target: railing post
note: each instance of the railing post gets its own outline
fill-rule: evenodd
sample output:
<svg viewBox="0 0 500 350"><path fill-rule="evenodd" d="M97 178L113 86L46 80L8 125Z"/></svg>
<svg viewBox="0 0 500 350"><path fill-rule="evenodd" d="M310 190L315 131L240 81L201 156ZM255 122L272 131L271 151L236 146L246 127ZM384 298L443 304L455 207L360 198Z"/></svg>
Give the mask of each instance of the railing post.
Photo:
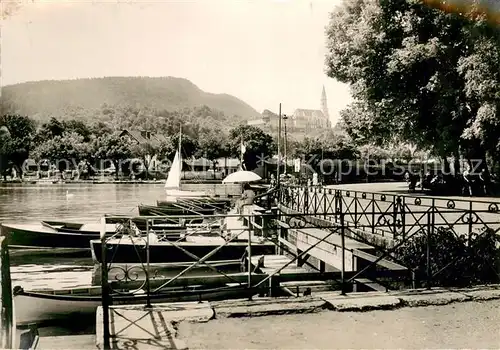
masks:
<svg viewBox="0 0 500 350"><path fill-rule="evenodd" d="M251 248L252 230L249 226L248 235L248 289L251 289L252 279L251 281L252 276L251 271L252 273L252 264L251 257L252 259ZM251 293L249 296L249 300L253 299L252 298Z"/></svg>
<svg viewBox="0 0 500 350"><path fill-rule="evenodd" d="M13 310L12 289L10 271L10 263L7 240L5 237L0 237L1 281L2 290L1 301L2 302L1 307L1 329L2 333L0 335L5 338L0 338L0 346L10 349L14 348L13 333L12 335L13 327Z"/></svg>
<svg viewBox="0 0 500 350"><path fill-rule="evenodd" d="M428 221L426 245L426 275L427 279L426 288L431 290L432 281L431 258L431 241L434 230L435 208L435 199L432 199L432 205L428 212Z"/></svg>
<svg viewBox="0 0 500 350"><path fill-rule="evenodd" d="M109 294L108 275L108 271L106 253L106 217L101 217L101 230L100 234L101 242L101 287L102 301L103 323L103 345L104 349L110 349L109 309Z"/></svg>
<svg viewBox="0 0 500 350"><path fill-rule="evenodd" d="M314 203L313 210L313 214L315 217L318 211L318 199L317 201L318 193L318 188L316 187L313 188L314 194Z"/></svg>
<svg viewBox="0 0 500 350"><path fill-rule="evenodd" d="M406 239L406 212L405 208L406 204L406 197L402 197L401 208L401 223L402 227L401 232L402 238L403 240Z"/></svg>
<svg viewBox="0 0 500 350"><path fill-rule="evenodd" d="M354 227L357 228L358 226L358 212L357 214L358 206L358 192L354 192Z"/></svg>
<svg viewBox="0 0 500 350"><path fill-rule="evenodd" d="M145 273L146 281L146 308L151 308L150 295L150 244L149 223L149 219L146 219L146 233L147 237L146 244L146 269Z"/></svg>
<svg viewBox="0 0 500 350"><path fill-rule="evenodd" d="M397 236L397 221L398 211L398 207L401 201L401 197L399 196L394 196L393 199L393 238L396 238Z"/></svg>
<svg viewBox="0 0 500 350"><path fill-rule="evenodd" d="M305 209L304 213L309 213L309 186L306 185L304 192L305 193L304 200L304 209Z"/></svg>
<svg viewBox="0 0 500 350"><path fill-rule="evenodd" d="M470 199L469 204L469 212L468 227L467 246L470 246L471 242L471 239L473 231L473 214L472 216L473 210L473 203Z"/></svg>
<svg viewBox="0 0 500 350"><path fill-rule="evenodd" d="M371 224L372 230L372 234L375 234L375 194L372 193L371 197L372 205L372 220Z"/></svg>
<svg viewBox="0 0 500 350"><path fill-rule="evenodd" d="M339 194L340 193L336 193L336 200L338 200L338 206L337 208L340 215L341 242L341 260L342 258L341 265L341 295L345 295L346 293L345 278L345 225L343 208L342 204L342 200Z"/></svg>
<svg viewBox="0 0 500 350"><path fill-rule="evenodd" d="M323 213L324 213L323 217L326 221L327 217L327 210L328 212L327 205L327 189L325 188L324 187L322 192L323 196Z"/></svg>

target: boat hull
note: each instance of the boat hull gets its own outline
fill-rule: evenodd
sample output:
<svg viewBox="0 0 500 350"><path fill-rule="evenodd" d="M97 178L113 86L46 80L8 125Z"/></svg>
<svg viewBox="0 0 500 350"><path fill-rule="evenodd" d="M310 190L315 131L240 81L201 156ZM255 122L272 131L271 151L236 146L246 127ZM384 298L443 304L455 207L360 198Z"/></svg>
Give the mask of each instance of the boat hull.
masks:
<svg viewBox="0 0 500 350"><path fill-rule="evenodd" d="M176 207L176 208L168 206L157 206L139 205L138 208L139 214L142 216L179 216L186 215L191 216L200 214L203 215L215 215L217 210L214 208L192 208L194 209Z"/></svg>
<svg viewBox="0 0 500 350"><path fill-rule="evenodd" d="M106 261L116 263L143 263L147 261L147 250L145 244L125 242L121 243L108 242L106 245ZM198 260L194 258L172 244L149 244L149 263L177 263L194 262ZM226 245L221 247L217 252L210 256L209 261L237 260L242 258L248 246L248 242L231 242ZM190 243L180 242L176 244L190 253L200 258L200 259L214 250L220 247L223 243ZM252 243L251 250L251 255L264 255L275 254L275 244L267 242L265 243ZM93 261L97 263L102 263L102 246L101 241L90 241Z"/></svg>
<svg viewBox="0 0 500 350"><path fill-rule="evenodd" d="M191 205L194 207L209 208L215 208L219 210L225 210L231 206L231 200L218 200L201 199L197 200L193 200L191 201L187 200L181 204ZM179 202L173 202L158 200L157 202L157 206L169 208L174 208L179 205Z"/></svg>
<svg viewBox="0 0 500 350"><path fill-rule="evenodd" d="M42 226L32 225L13 225L1 224L1 235L7 237L8 245L14 248L27 248L31 247L42 248L71 248L90 249L90 240L99 239L101 233L97 232L93 233L88 232L84 233L66 232L59 232Z"/></svg>
<svg viewBox="0 0 500 350"><path fill-rule="evenodd" d="M102 305L102 295L70 296L48 294L27 291L15 296L15 302L18 307L16 310L16 319L17 325L24 325L32 323L36 323L53 322L59 320L91 318L95 316L97 308ZM151 294L150 299L150 303L164 303L198 301L211 301L249 297L255 294L255 290L247 289L243 287L227 287L225 288L217 288L195 292L182 291L161 295L157 295ZM138 295L116 296L112 298L112 305L145 305L148 299L144 293Z"/></svg>

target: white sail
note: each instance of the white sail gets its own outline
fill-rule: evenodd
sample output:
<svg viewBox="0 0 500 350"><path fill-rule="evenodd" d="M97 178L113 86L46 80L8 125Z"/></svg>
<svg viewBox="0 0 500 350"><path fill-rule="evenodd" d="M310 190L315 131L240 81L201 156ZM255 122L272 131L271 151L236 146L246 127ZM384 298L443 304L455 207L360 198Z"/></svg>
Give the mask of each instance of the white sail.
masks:
<svg viewBox="0 0 500 350"><path fill-rule="evenodd" d="M179 141L178 150L176 153L166 181L165 183L165 187L167 199L166 200L170 202L175 202L179 199L197 198L202 197L206 197L210 196L208 193L200 191L184 191L180 189L182 170L181 144L182 136L182 129L179 135Z"/></svg>
<svg viewBox="0 0 500 350"><path fill-rule="evenodd" d="M165 184L165 189L170 190L180 190L181 170L182 170L181 165L181 163L179 151L176 152L176 153L166 181Z"/></svg>

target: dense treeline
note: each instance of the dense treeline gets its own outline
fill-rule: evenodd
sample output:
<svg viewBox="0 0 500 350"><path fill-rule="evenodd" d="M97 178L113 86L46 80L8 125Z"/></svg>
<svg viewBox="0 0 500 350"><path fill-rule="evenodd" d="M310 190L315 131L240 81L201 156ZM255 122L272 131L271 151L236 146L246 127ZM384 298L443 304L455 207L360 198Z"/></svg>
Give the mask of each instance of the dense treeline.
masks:
<svg viewBox="0 0 500 350"><path fill-rule="evenodd" d="M58 165L61 170L75 169L82 163L95 164L102 160L111 161L117 170L120 161L133 158L141 160L147 169L152 156L156 156L159 160L172 159L177 149L179 133L182 126L182 147L183 157L205 158L212 161L222 157L240 157L240 145L243 140L246 147L244 160L248 169L256 168L258 156L271 157L275 152L274 140L258 128L242 125L229 130L218 126L212 118L218 117L215 113L206 107L172 113L162 112L165 117L150 117L132 109L128 109L129 113L120 114L111 108L106 109L107 118L97 122L89 122L73 119L63 121L52 117L48 123L38 123L29 117L17 115L5 115L0 117L0 166L4 175L13 168L20 174L25 168L26 160L30 159L36 162L45 161ZM148 131L153 135L149 140L138 143L120 134L125 130L134 131ZM202 118L201 115L210 115L210 118Z"/></svg>
<svg viewBox="0 0 500 350"><path fill-rule="evenodd" d="M132 108L120 109L104 106L103 111L104 118L98 121L87 121L75 119L61 119L52 118L46 123L35 122L31 117L16 115L5 115L0 117L0 169L5 177L14 168L20 176L26 168L26 160L29 159L39 164L46 161L56 166L60 170L89 169L89 165L101 164L103 160L113 164L115 169L122 169L124 161L132 159L140 160L147 172L151 167L153 155L159 160L172 160L177 149L179 132L182 127L182 149L184 159L191 157L208 159L215 166L215 160L229 157L240 158L242 142L245 148L243 159L245 169L252 170L264 164L277 164L271 159L277 154L277 139L255 126L241 125L231 128L224 126L224 115L205 106L176 112L163 111L155 114ZM314 137L306 137L298 141L292 134L282 139L282 153L286 149L287 158L300 158L320 173L320 160L325 159L379 159L395 158L403 160L413 159L417 154L406 146L394 147L390 150L365 146L357 147L348 135L338 130L325 130ZM153 135L150 140L137 143L122 135L123 130L149 132Z"/></svg>

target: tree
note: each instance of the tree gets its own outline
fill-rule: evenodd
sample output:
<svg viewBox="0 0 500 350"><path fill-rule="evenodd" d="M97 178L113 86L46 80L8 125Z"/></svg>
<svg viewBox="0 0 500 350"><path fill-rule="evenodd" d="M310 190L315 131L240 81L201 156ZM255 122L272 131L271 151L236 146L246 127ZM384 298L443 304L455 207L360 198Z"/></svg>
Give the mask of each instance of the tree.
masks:
<svg viewBox="0 0 500 350"><path fill-rule="evenodd" d="M271 136L255 126L243 125L230 130L229 137L229 151L232 156L240 158L241 153L241 143L243 143L246 149L243 155L243 163L246 169L250 171L255 169L260 166L264 165L264 163L268 158L273 156L276 152L276 145Z"/></svg>
<svg viewBox="0 0 500 350"><path fill-rule="evenodd" d="M228 141L225 134L218 133L214 130L209 130L200 135L199 148L196 154L196 158L205 158L211 161L214 171L215 171L217 165L216 160L220 158L225 158L230 155Z"/></svg>
<svg viewBox="0 0 500 350"><path fill-rule="evenodd" d="M88 128L90 132L91 136L100 136L104 134L111 134L113 131L111 127L106 123L101 121L98 121L91 123Z"/></svg>
<svg viewBox="0 0 500 350"><path fill-rule="evenodd" d="M500 76L498 72L498 61L500 49L499 30L488 23L476 6L463 16L455 13L448 13L414 0L390 1L347 0L331 14L331 20L326 32L328 53L326 57L327 75L351 85L355 103L342 114L349 133L358 142L379 144L390 141L394 135L415 143L422 148L429 148L445 159L450 155L457 155L460 147L473 147L483 159L485 151L492 152L498 148L498 139L491 135L497 132L498 116L496 112L500 98Z"/></svg>
<svg viewBox="0 0 500 350"><path fill-rule="evenodd" d="M30 156L38 160L49 160L51 163L55 164L59 171L71 170L72 168L77 169L81 161L87 161L90 156L90 145L86 142L83 136L75 132L65 132L60 136L55 136L37 145Z"/></svg>
<svg viewBox="0 0 500 350"><path fill-rule="evenodd" d="M189 158L193 156L199 150L199 145L198 140L188 135L183 133L181 139L181 150L183 158ZM179 141L179 135L178 133L171 136L172 143L175 147L171 150L174 151L166 156L170 159L174 157L175 153L178 149Z"/></svg>
<svg viewBox="0 0 500 350"><path fill-rule="evenodd" d="M29 117L17 115L5 115L0 117L0 127L3 126L9 131L10 136L4 144L4 149L5 161L11 162L22 177L23 173L23 165L26 159L28 159L30 150L35 132L35 123Z"/></svg>
<svg viewBox="0 0 500 350"><path fill-rule="evenodd" d="M6 172L8 169L8 162L7 155L8 157L7 150L7 146L10 141L10 133L6 126L1 126L0 129L0 174L2 174L4 178L5 181L6 179Z"/></svg>
<svg viewBox="0 0 500 350"><path fill-rule="evenodd" d="M106 134L94 139L92 145L92 151L94 159L100 160L101 168L107 161L111 161L115 168L115 174L117 178L122 169L122 166L127 163L132 155L131 147L125 138L120 136L118 132L111 134Z"/></svg>
<svg viewBox="0 0 500 350"><path fill-rule="evenodd" d="M73 119L71 120L65 121L62 123L66 132L73 132L83 137L84 142L89 142L91 138L92 132L92 131L88 125L84 122L80 120ZM102 133L106 131L103 127L99 131L99 133Z"/></svg>
<svg viewBox="0 0 500 350"><path fill-rule="evenodd" d="M35 142L39 142L48 138L52 138L57 136L61 136L66 130L66 124L53 117L48 122L43 124L37 132L37 134L35 138Z"/></svg>
<svg viewBox="0 0 500 350"><path fill-rule="evenodd" d="M132 156L141 159L141 160L145 174L146 179L148 179L149 172L151 167L151 163L154 156L157 155L160 146L152 142L148 142L142 143L135 144L131 146L131 152Z"/></svg>

